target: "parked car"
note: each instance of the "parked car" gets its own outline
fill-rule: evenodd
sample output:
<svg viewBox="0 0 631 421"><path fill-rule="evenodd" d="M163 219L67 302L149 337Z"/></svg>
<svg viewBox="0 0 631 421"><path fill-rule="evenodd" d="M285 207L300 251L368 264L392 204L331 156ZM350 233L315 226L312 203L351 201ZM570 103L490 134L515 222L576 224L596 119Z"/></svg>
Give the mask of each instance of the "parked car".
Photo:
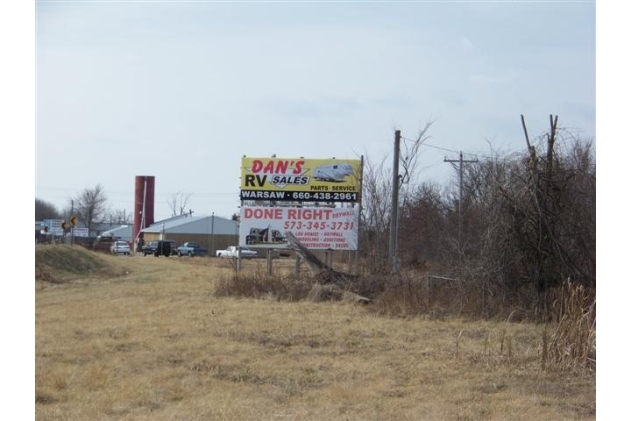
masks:
<svg viewBox="0 0 631 421"><path fill-rule="evenodd" d="M198 242L186 242L177 248L177 254L179 257L184 256L194 257L195 256L203 256L207 255L208 251L204 248L200 246Z"/></svg>
<svg viewBox="0 0 631 421"><path fill-rule="evenodd" d="M143 256L152 255L156 257L163 256L167 257L171 255L172 251L171 246L172 241L160 240L154 241L149 241L142 247L141 251Z"/></svg>
<svg viewBox="0 0 631 421"><path fill-rule="evenodd" d="M119 254L128 255L131 253L131 249L129 244L126 241L118 240L114 242L113 242L110 248L111 253L115 254Z"/></svg>

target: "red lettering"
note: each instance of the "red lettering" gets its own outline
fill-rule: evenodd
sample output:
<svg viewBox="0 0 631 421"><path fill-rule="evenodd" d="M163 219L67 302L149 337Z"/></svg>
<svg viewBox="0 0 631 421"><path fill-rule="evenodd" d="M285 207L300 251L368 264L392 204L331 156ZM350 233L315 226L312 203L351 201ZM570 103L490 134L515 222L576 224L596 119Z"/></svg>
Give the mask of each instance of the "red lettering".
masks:
<svg viewBox="0 0 631 421"><path fill-rule="evenodd" d="M276 161L271 160L265 163L261 160L256 159L252 161L252 165L250 171L254 174L262 172L266 174L288 174L289 169L292 168L291 174L297 175L301 175L303 172L303 167L305 164L305 160L293 161Z"/></svg>
<svg viewBox="0 0 631 421"><path fill-rule="evenodd" d="M263 162L259 160L254 160L252 163L252 165L251 172L255 174L259 172L260 172L263 167Z"/></svg>
<svg viewBox="0 0 631 421"><path fill-rule="evenodd" d="M289 164L289 162L287 161L279 161L277 164L277 165L275 173L278 174L285 174L288 168Z"/></svg>
<svg viewBox="0 0 631 421"><path fill-rule="evenodd" d="M257 208L244 208L244 220L247 219L282 219L282 209L278 208L265 208L261 209Z"/></svg>
<svg viewBox="0 0 631 421"><path fill-rule="evenodd" d="M287 209L287 219L291 219L300 220L298 219L307 220L331 220L332 209L318 209L314 210L306 209Z"/></svg>

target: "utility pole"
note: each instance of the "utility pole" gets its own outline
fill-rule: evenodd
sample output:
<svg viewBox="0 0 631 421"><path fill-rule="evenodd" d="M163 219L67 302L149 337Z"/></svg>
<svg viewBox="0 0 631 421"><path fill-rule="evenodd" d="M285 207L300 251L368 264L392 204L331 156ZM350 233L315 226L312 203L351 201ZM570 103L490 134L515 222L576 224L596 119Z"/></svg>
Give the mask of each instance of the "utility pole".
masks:
<svg viewBox="0 0 631 421"><path fill-rule="evenodd" d="M212 212L211 221L211 239L210 256L214 256L215 254L215 250L214 241L215 237L214 228L214 212Z"/></svg>
<svg viewBox="0 0 631 421"><path fill-rule="evenodd" d="M71 223L71 229L70 227L71 233L71 245L74 245L74 227ZM74 201L75 200L71 199L71 209L70 218L72 218L74 214Z"/></svg>
<svg viewBox="0 0 631 421"><path fill-rule="evenodd" d="M463 168L465 163L476 163L479 161L477 159L473 160L463 160L463 156L462 151L460 151L459 160L449 160L445 157L444 162L455 163L459 163L458 167L459 173L459 202L458 206L459 220L459 245L462 246L463 242Z"/></svg>
<svg viewBox="0 0 631 421"><path fill-rule="evenodd" d="M398 274L398 249L397 245L398 229L398 213L399 191L399 173L400 145L401 135L400 130L395 130L394 153L394 157L392 173L392 208L390 226L389 253L389 258L393 266L393 272Z"/></svg>

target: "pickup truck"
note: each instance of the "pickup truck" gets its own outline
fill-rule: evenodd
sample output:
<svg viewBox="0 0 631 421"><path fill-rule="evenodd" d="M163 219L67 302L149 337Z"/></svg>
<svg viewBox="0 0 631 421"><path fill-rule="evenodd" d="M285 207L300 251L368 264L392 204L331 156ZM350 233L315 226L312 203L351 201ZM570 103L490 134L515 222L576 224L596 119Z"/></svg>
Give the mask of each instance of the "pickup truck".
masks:
<svg viewBox="0 0 631 421"><path fill-rule="evenodd" d="M163 256L167 257L175 253L174 246L174 241L160 240L158 241L150 241L143 245L141 249L142 256L152 255L156 257Z"/></svg>
<svg viewBox="0 0 631 421"><path fill-rule="evenodd" d="M179 257L184 256L190 256L190 257L207 255L208 252L207 249L203 248L196 242L184 242L181 246L177 247L177 254Z"/></svg>
<svg viewBox="0 0 631 421"><path fill-rule="evenodd" d="M238 258L239 254L239 246L230 246L223 250L216 250L216 257L223 258ZM240 247L241 257L243 259L256 258L258 254L256 251L251 250L246 247Z"/></svg>

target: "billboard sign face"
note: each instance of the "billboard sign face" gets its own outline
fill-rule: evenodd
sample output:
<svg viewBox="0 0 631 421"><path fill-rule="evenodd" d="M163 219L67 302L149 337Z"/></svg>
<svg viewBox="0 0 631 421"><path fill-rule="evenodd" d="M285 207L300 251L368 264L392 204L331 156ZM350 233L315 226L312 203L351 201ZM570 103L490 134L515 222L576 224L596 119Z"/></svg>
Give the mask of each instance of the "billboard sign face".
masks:
<svg viewBox="0 0 631 421"><path fill-rule="evenodd" d="M294 201L319 202L347 202L354 203L359 201L361 189L361 160L284 158L249 158L243 157L241 171L241 200Z"/></svg>
<svg viewBox="0 0 631 421"><path fill-rule="evenodd" d="M48 234L52 234L56 236L63 236L64 232L62 225L64 221L60 219L45 219L44 221L43 219L43 224L49 229Z"/></svg>
<svg viewBox="0 0 631 421"><path fill-rule="evenodd" d="M71 227L71 232L74 237L89 237L89 229L87 228L81 228L73 227L72 229Z"/></svg>
<svg viewBox="0 0 631 421"><path fill-rule="evenodd" d="M241 246L248 246L274 248L286 248L287 244L284 232L290 231L306 248L313 250L357 250L358 239L359 213L358 208L296 207L253 207L243 206L240 213L239 242Z"/></svg>

